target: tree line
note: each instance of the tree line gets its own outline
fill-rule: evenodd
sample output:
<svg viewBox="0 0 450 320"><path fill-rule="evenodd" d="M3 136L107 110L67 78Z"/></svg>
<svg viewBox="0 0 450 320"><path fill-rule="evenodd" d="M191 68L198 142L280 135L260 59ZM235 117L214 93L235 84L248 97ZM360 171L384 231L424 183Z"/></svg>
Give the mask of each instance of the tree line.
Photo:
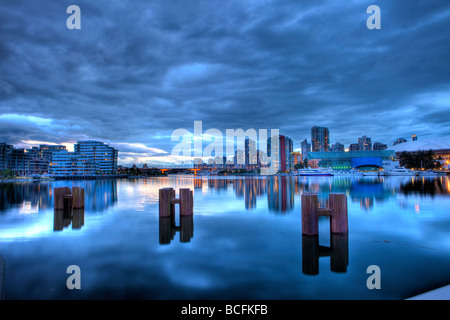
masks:
<svg viewBox="0 0 450 320"><path fill-rule="evenodd" d="M437 159L432 149L428 151L421 151L413 153L407 152L405 151L400 154L399 158L400 164L406 168L411 169L420 169L427 170L438 169L442 167L442 164L438 161L443 159L439 156Z"/></svg>

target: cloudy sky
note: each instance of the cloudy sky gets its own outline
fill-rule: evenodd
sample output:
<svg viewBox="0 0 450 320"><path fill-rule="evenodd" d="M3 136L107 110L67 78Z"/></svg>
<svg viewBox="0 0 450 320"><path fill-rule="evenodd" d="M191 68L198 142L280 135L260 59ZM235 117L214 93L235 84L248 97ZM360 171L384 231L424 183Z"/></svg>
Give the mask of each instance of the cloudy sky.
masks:
<svg viewBox="0 0 450 320"><path fill-rule="evenodd" d="M203 129L216 128L224 132L228 129L275 129L294 139L294 147L299 148L301 139L311 139L310 128L316 125L330 128L331 143L338 141L347 146L363 134L389 145L398 137L436 137L450 135L450 3L446 0L420 1L396 0L272 0L142 0L50 1L17 0L1 2L0 10L0 142L26 147L43 143L74 144L77 140L96 139L119 148L119 164L148 163L159 161L173 149L171 134L175 129L184 128L192 132L195 120L203 122ZM81 7L81 30L68 30L66 8L73 3ZM381 8L381 31L366 28L367 8L374 3Z"/></svg>

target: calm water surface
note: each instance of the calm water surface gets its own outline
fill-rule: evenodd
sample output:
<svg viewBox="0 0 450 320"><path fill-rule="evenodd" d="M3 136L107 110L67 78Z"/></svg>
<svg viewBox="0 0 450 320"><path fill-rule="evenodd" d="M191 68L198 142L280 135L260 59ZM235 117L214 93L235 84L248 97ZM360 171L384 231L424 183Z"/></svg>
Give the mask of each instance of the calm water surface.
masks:
<svg viewBox="0 0 450 320"><path fill-rule="evenodd" d="M31 183L0 184L0 254L6 260L4 293L5 299L403 299L450 283L450 181L448 177L426 178L400 177L214 177L171 176L160 178L86 181L59 181ZM318 192L321 205L326 206L329 192L347 193L348 198L349 232L347 237L330 236L328 218L320 217L319 238L301 237L301 193ZM158 215L158 190L165 187L194 189L194 218L160 222ZM86 192L86 208L71 220L54 214L52 189L61 186L83 186ZM78 265L81 269L81 290L67 290L68 265ZM381 270L381 290L369 290L366 285L369 265L378 265Z"/></svg>

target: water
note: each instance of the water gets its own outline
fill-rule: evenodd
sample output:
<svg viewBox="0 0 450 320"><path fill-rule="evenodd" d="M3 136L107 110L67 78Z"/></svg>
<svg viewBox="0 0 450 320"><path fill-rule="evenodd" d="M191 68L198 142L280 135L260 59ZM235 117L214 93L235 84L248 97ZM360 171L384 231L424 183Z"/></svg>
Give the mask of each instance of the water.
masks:
<svg viewBox="0 0 450 320"><path fill-rule="evenodd" d="M4 295L8 299L403 299L450 283L450 178L376 177L210 177L174 176L170 177L127 180L64 181L0 184L0 253L6 261ZM329 192L345 193L348 197L349 231L347 238L330 236L328 218L320 217L318 240L301 236L301 193L318 192L321 205L326 206ZM160 223L158 215L158 190L165 187L194 189L194 219L177 219L172 223ZM62 186L83 186L86 191L86 209L72 220L54 215L52 193L53 188ZM77 264L81 270L81 290L68 290L66 268ZM369 290L366 285L369 265L378 265L381 271L381 290ZM321 257L314 258L313 250L320 250Z"/></svg>

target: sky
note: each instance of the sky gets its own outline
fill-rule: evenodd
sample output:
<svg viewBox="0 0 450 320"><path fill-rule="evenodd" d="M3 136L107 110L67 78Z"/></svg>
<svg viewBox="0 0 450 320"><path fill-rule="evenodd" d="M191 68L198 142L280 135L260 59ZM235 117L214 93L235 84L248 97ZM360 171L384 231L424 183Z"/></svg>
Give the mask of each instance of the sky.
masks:
<svg viewBox="0 0 450 320"><path fill-rule="evenodd" d="M194 121L202 121L203 131L213 128L225 133L226 129L275 129L294 140L294 149L299 149L302 139L310 141L312 126L329 127L331 144L339 141L347 146L364 135L390 146L397 138L450 136L450 3L446 0L420 1L364 0L330 1L310 0L171 0L97 1L1 0L0 13L0 142L26 148L41 144L66 144L69 149L79 140L99 140L119 149L119 164L126 165L175 161L170 155L176 142L170 140L174 130L181 128L194 132ZM70 15L65 10L73 3L81 8L81 29L67 29L66 22ZM381 8L381 29L368 29L365 22L372 14L365 12L371 4Z"/></svg>

